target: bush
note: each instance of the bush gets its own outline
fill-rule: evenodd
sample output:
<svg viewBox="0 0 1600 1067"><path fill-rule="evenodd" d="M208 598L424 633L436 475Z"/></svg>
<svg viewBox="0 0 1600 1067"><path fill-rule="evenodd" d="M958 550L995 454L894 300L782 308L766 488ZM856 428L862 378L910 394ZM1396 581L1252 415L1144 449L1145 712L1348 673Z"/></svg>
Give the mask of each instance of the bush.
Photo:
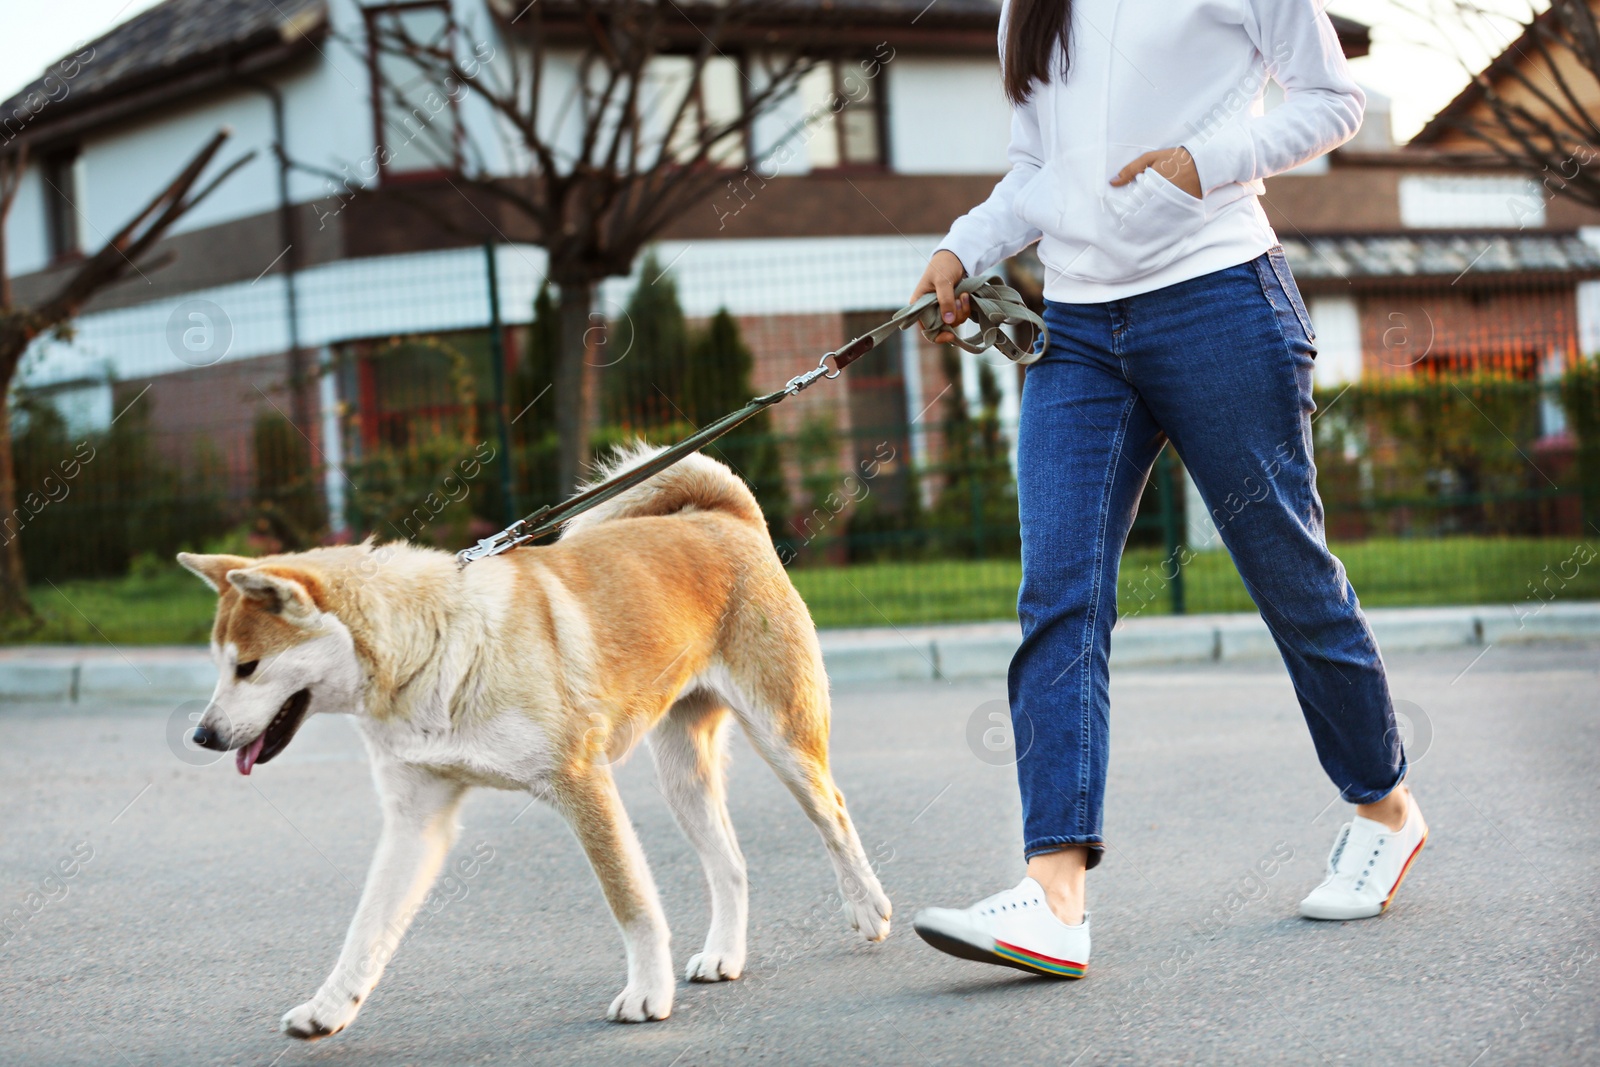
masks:
<svg viewBox="0 0 1600 1067"><path fill-rule="evenodd" d="M225 470L215 451L202 441L183 466L171 462L156 448L145 407L128 409L108 430L73 436L47 399L19 397L12 411L22 429L13 439L14 466L21 517L21 540L29 578L35 581L124 575L135 558L145 553L168 559L180 549L194 547L232 526L227 503ZM15 531L19 520L14 517L6 529Z"/></svg>
<svg viewBox="0 0 1600 1067"><path fill-rule="evenodd" d="M936 539L935 550L942 555L969 557L1014 556L1021 550L1015 479L1009 460L1009 444L1001 428L999 416L1000 388L989 365L979 363L980 410L972 414L960 389L960 364L954 348L946 346L941 355L945 374L953 386L946 401L944 485L929 514L927 526Z"/></svg>
<svg viewBox="0 0 1600 1067"><path fill-rule="evenodd" d="M1584 520L1593 528L1600 528L1600 365L1594 358L1577 363L1566 373L1561 384L1561 398L1577 448L1578 473Z"/></svg>
<svg viewBox="0 0 1600 1067"><path fill-rule="evenodd" d="M743 339L736 319L721 309L701 329L688 328L671 274L663 272L654 252L647 254L641 267L642 281L630 298L624 318L615 325L614 348L625 355L602 372L602 425L590 442L595 453L636 438L660 445L671 444L743 406L753 395L753 356ZM790 504L777 445L772 437L769 414L762 411L702 451L727 464L750 484L775 539L783 537Z"/></svg>
<svg viewBox="0 0 1600 1067"><path fill-rule="evenodd" d="M1364 509L1382 529L1371 532L1431 536L1462 533L1505 534L1524 532L1536 524L1533 494L1548 486L1525 454L1525 447L1539 436L1539 384L1492 371L1434 377L1406 377L1353 384L1328 401L1317 425L1319 486L1329 510Z"/></svg>
<svg viewBox="0 0 1600 1067"><path fill-rule="evenodd" d="M255 508L259 515L259 527L268 532L288 551L299 551L320 543L327 526L319 468L312 461L309 442L288 418L276 411L263 411L257 418L253 430Z"/></svg>

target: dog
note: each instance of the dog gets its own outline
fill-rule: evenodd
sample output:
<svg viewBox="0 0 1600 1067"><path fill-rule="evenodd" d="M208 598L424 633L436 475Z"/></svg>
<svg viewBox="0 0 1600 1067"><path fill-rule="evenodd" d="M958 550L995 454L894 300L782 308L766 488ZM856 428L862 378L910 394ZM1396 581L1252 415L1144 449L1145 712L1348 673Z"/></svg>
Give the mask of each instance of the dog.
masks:
<svg viewBox="0 0 1600 1067"><path fill-rule="evenodd" d="M192 739L205 748L235 752L238 772L248 775L281 753L310 714L353 714L369 753L383 818L377 852L337 963L316 994L281 1017L283 1032L306 1041L335 1034L352 1022L440 871L457 833L457 812L469 787L528 791L562 813L587 856L626 945L627 981L606 1015L618 1023L666 1019L676 994L669 931L648 867L609 768L648 734L662 793L704 867L713 915L703 948L686 962L687 981L737 980L746 964L747 875L724 800L728 723L734 717L822 835L850 924L871 942L888 936L891 910L828 768L830 696L814 625L774 548L755 497L726 465L695 454L570 521L554 544L513 550L460 568L450 554L404 543L329 547L256 559L183 553L177 560L220 594L210 647L219 681ZM634 446L601 473L603 478L650 458L658 450Z"/></svg>

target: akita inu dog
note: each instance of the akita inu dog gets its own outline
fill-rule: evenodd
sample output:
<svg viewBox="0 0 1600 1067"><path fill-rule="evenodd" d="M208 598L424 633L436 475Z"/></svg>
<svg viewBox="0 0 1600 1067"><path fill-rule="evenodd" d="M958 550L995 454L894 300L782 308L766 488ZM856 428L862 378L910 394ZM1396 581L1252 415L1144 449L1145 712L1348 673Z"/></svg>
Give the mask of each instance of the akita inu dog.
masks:
<svg viewBox="0 0 1600 1067"><path fill-rule="evenodd" d="M781 565L752 492L726 466L693 454L670 469L571 521L555 544L512 551L459 568L450 554L406 545L332 547L263 558L182 554L179 561L221 593L210 647L221 677L193 740L215 750L233 750L242 775L281 753L309 714L352 713L368 748L384 821L376 855L337 963L315 996L282 1016L282 1030L299 1039L323 1038L348 1026L377 981L451 849L462 797L472 785L527 791L561 811L588 856L625 942L629 975L607 1018L628 1022L667 1018L676 992L667 926L654 884L609 767L648 733L662 792L705 868L713 915L704 948L687 961L686 979L710 983L740 977L746 957L747 877L724 799L725 742L730 711L818 829L830 855L849 922L870 941L887 937L891 911L828 768L829 693L813 622ZM613 472L655 453L638 448L616 462Z"/></svg>

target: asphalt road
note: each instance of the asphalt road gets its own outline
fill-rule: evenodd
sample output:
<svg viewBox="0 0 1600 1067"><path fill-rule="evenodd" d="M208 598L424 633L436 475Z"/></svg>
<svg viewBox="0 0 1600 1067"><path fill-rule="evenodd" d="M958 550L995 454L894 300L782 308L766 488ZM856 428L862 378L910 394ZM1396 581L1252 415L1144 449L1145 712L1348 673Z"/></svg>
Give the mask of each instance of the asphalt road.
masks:
<svg viewBox="0 0 1600 1067"><path fill-rule="evenodd" d="M680 987L672 1019L643 1027L606 1024L602 1014L624 979L623 951L592 876L560 819L516 794L482 792L469 799L456 857L488 857L433 902L350 1030L310 1047L278 1036L277 1017L312 994L335 958L375 841L379 819L355 731L344 719L315 719L280 759L244 780L227 760L190 766L168 748L169 707L0 707L0 916L21 912L0 935L0 1064L658 1064L1281 1063L1600 1064L1600 774L1600 645L1569 645L1393 655L1394 688L1412 718L1413 783L1433 836L1390 913L1367 923L1315 924L1295 918L1294 903L1316 880L1345 810L1321 774L1282 668L1274 662L1121 671L1115 685L1107 832L1113 847L1090 881L1095 940L1089 979L1065 985L944 957L920 943L908 922L919 905L966 903L1021 877L1018 807L1011 768L968 733L1004 682L850 686L836 692L834 769L898 914L888 942L868 946L828 911L831 876L815 832L742 739L732 766L732 811L752 875L750 966L739 983ZM678 969L699 945L708 913L702 877L640 754L618 772L672 921ZM1261 859L1289 854L1268 878L1252 874Z"/></svg>

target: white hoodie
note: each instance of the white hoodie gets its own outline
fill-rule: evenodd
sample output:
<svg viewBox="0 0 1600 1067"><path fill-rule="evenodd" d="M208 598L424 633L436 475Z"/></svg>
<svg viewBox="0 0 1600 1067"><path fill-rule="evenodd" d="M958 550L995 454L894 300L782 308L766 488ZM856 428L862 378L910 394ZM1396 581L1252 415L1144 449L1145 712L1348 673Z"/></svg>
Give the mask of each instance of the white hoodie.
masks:
<svg viewBox="0 0 1600 1067"><path fill-rule="evenodd" d="M1009 171L986 201L956 221L940 246L954 253L974 276L1038 240L1047 299L1091 304L1136 295L1251 260L1277 243L1258 198L1264 191L1262 179L1309 161L1354 136L1362 117L1366 97L1351 78L1335 31L1317 0L1074 0L1069 74L1035 86L1029 101L1013 111ZM1114 188L1108 183L1125 165L1146 151L1184 146L1194 158L1204 197L1198 201L1149 168L1131 184ZM1269 75L1286 90L1283 103L1264 115L1262 99Z"/></svg>

